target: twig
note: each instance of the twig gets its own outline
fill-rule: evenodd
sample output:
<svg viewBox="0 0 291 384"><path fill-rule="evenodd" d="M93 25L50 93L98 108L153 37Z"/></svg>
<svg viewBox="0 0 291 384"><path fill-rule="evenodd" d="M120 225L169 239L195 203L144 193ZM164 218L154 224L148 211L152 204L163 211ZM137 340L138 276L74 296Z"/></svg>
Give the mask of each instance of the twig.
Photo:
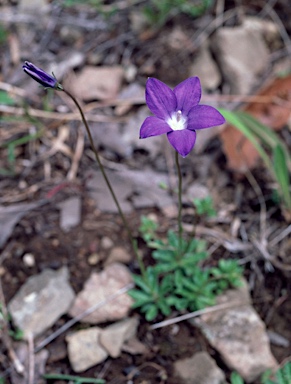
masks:
<svg viewBox="0 0 291 384"><path fill-rule="evenodd" d="M11 338L8 331L7 318L8 320L8 313L6 305L2 286L1 277L0 278L0 298L1 310L3 318L2 335L3 343L8 351L8 355L13 364L13 365L15 369L18 374L23 375L25 370L23 365L18 358L13 348Z"/></svg>
<svg viewBox="0 0 291 384"><path fill-rule="evenodd" d="M42 349L43 348L60 335L66 331L82 319L96 310L110 302L114 300L121 295L134 287L134 283L130 283L113 294L108 296L107 298L99 302L86 310L66 323L61 327L46 338L35 347L34 351L35 353Z"/></svg>
<svg viewBox="0 0 291 384"><path fill-rule="evenodd" d="M82 130L82 129L79 128L78 131L78 136L76 145L72 161L72 164L70 169L67 175L67 179L71 181L72 180L76 177L78 170L78 166L83 153L84 147L84 134Z"/></svg>
<svg viewBox="0 0 291 384"><path fill-rule="evenodd" d="M27 335L28 347L28 354L29 360L28 358L29 363L28 376L28 384L34 384L35 363L34 348L34 344L33 335L31 332Z"/></svg>
<svg viewBox="0 0 291 384"><path fill-rule="evenodd" d="M270 247L271 246L274 246L281 241L287 236L291 233L291 225L290 225L285 229L278 235L269 242Z"/></svg>
<svg viewBox="0 0 291 384"><path fill-rule="evenodd" d="M227 309L239 306L247 305L249 304L248 302L240 301L232 301L234 302L219 304L215 306L211 307L210 307L196 311L170 319L155 324L150 327L151 330L157 329L166 326L178 323L179 322L193 318L209 313L217 311L224 309Z"/></svg>
<svg viewBox="0 0 291 384"><path fill-rule="evenodd" d="M78 121L82 121L82 120L78 113L65 113L51 112L29 108L28 111L29 115L33 117L43 118L57 120L70 121L74 120ZM100 115L87 115L86 118L88 121L95 122L123 122L127 119L123 117L116 118L108 116ZM14 107L9 106L5 105L0 105L0 112L19 116L23 116L28 115L24 108Z"/></svg>

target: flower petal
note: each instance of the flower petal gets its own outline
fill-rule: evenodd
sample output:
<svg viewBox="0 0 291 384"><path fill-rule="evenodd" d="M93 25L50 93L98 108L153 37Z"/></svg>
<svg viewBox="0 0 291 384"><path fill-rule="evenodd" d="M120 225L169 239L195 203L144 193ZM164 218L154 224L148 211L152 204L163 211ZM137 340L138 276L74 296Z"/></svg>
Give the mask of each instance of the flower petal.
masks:
<svg viewBox="0 0 291 384"><path fill-rule="evenodd" d="M167 135L168 139L170 143L174 148L182 157L186 157L193 148L196 140L196 132L185 129L186 130L175 131L169 132Z"/></svg>
<svg viewBox="0 0 291 384"><path fill-rule="evenodd" d="M170 132L172 130L168 124L163 120L153 116L151 116L146 118L142 125L140 129L140 137L141 139L146 138L151 136L155 136Z"/></svg>
<svg viewBox="0 0 291 384"><path fill-rule="evenodd" d="M225 123L225 119L224 118L219 111L214 108L210 106L204 105L197 105L191 109L188 115L188 124L187 129L192 130L197 130L215 126Z"/></svg>
<svg viewBox="0 0 291 384"><path fill-rule="evenodd" d="M58 84L56 79L55 78L33 64L27 61L26 60L22 68L23 68L24 71L36 81L42 85L47 88L55 88Z"/></svg>
<svg viewBox="0 0 291 384"><path fill-rule="evenodd" d="M156 115L157 118L166 119L171 118L172 113L176 111L177 101L175 95L171 89L167 85L160 81L154 78L149 78L146 84L146 102L148 106L152 113Z"/></svg>
<svg viewBox="0 0 291 384"><path fill-rule="evenodd" d="M183 114L187 115L190 110L200 102L201 96L201 86L200 81L198 77L190 77L182 82L174 88L173 92L176 96L177 100L177 110L181 110Z"/></svg>

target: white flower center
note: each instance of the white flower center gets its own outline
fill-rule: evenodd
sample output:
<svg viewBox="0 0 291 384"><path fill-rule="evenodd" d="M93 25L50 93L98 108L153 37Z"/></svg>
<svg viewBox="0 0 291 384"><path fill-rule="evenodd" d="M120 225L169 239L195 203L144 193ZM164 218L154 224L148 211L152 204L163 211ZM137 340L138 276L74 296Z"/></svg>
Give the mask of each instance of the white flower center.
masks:
<svg viewBox="0 0 291 384"><path fill-rule="evenodd" d="M188 119L184 116L182 114L181 110L177 110L179 111L173 113L170 119L167 120L168 125L175 131L180 130L186 129L187 125L186 126L187 120Z"/></svg>

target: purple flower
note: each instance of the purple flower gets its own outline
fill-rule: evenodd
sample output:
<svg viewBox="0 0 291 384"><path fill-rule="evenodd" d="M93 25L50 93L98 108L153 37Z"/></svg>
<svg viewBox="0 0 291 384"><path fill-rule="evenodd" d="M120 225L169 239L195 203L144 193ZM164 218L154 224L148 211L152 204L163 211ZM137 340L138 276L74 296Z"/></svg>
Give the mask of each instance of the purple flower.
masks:
<svg viewBox="0 0 291 384"><path fill-rule="evenodd" d="M27 61L26 60L24 64L22 67L24 71L36 81L46 88L51 88L62 89L62 86L57 82L56 78L50 75L41 69L37 67L33 64Z"/></svg>
<svg viewBox="0 0 291 384"><path fill-rule="evenodd" d="M149 78L146 85L146 102L150 110L155 116L147 117L141 127L140 132L140 138L145 138L160 135L166 133L170 143L174 148L182 157L186 157L193 148L196 140L196 130L207 128L223 124L225 121L224 117L213 107L205 105L198 105L201 97L201 87L199 77L190 77L178 85L172 90L164 83L154 78Z"/></svg>

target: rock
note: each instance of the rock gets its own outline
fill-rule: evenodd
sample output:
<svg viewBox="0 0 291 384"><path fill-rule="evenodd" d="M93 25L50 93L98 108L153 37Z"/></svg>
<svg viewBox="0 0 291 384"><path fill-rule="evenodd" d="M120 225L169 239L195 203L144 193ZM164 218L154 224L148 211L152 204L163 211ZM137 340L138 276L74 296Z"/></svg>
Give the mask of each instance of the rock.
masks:
<svg viewBox="0 0 291 384"><path fill-rule="evenodd" d="M114 247L110 252L105 262L105 265L108 265L113 263L116 262L124 263L124 264L128 263L132 260L132 256L125 248L121 247Z"/></svg>
<svg viewBox="0 0 291 384"><path fill-rule="evenodd" d="M18 3L18 8L20 12L27 12L37 14L42 14L48 12L49 8L49 6L47 2L47 0L20 0L19 5Z"/></svg>
<svg viewBox="0 0 291 384"><path fill-rule="evenodd" d="M124 69L120 66L102 67L86 66L78 74L70 76L64 81L64 87L70 88L71 92L77 95L82 100L90 100L97 99L102 100L111 99L115 99L120 89L124 74Z"/></svg>
<svg viewBox="0 0 291 384"><path fill-rule="evenodd" d="M105 250L107 250L111 248L112 246L113 248L114 243L112 239L106 236L104 236L101 240L101 248Z"/></svg>
<svg viewBox="0 0 291 384"><path fill-rule="evenodd" d="M220 368L216 365L215 361L211 358L209 354L205 352L200 352L193 355L192 357L176 361L174 364L174 367L176 375L182 378L185 384L221 384L225 382L225 378L224 374Z"/></svg>
<svg viewBox="0 0 291 384"><path fill-rule="evenodd" d="M30 253L25 253L23 257L23 261L24 265L30 268L34 267L35 265L35 258L34 254Z"/></svg>
<svg viewBox="0 0 291 384"><path fill-rule="evenodd" d="M63 267L57 271L54 271L49 269L45 270L40 274L30 277L8 304L8 309L12 317L14 324L24 332L26 338L31 332L34 337L39 335L54 324L60 317L68 311L74 299L75 295L68 281L68 277L69 273L67 267Z"/></svg>
<svg viewBox="0 0 291 384"><path fill-rule="evenodd" d="M268 369L274 369L278 368L277 363L271 352L268 338L264 324L250 303L250 299L246 281L241 288L229 290L217 298L217 304L228 303L234 302L234 307L220 310L202 315L199 319L194 319L190 321L201 329L204 335L213 348L217 350L230 369L238 372L248 383L254 380Z"/></svg>
<svg viewBox="0 0 291 384"><path fill-rule="evenodd" d="M215 52L216 58L219 64L224 77L229 84L231 93L236 94L246 94L254 87L256 79L268 66L268 57L269 55L267 47L259 31L249 29L242 25L238 27L226 27L218 29L211 41L211 49Z"/></svg>
<svg viewBox="0 0 291 384"><path fill-rule="evenodd" d="M279 27L277 24L270 20L265 19L252 16L248 16L244 18L243 22L243 26L247 29L257 32L259 32L264 40L265 40L267 44L274 44L275 41L279 41L277 42L280 43L280 32Z"/></svg>
<svg viewBox="0 0 291 384"><path fill-rule="evenodd" d="M131 274L127 268L122 264L118 263L108 265L103 271L97 273L93 272L85 284L83 290L78 294L69 314L74 317L79 315L89 308L104 300L111 295L116 293L120 289L132 282ZM131 308L133 300L125 293L116 298L116 299L102 306L97 310L82 319L81 322L87 322L92 324L96 324L108 321L120 320L127 316Z"/></svg>
<svg viewBox="0 0 291 384"><path fill-rule="evenodd" d="M58 204L58 208L60 209L60 225L61 229L65 232L69 232L72 228L76 227L80 222L81 218L81 201L80 197L76 196L74 196Z"/></svg>
<svg viewBox="0 0 291 384"><path fill-rule="evenodd" d="M202 88L206 90L214 90L218 87L221 82L221 75L217 65L212 56L209 49L208 44L204 44L201 48L197 55L197 57L192 65L190 69L190 76L198 76L201 82Z"/></svg>
<svg viewBox="0 0 291 384"><path fill-rule="evenodd" d="M93 327L88 329L87 329L76 332L66 337L66 340L68 344L68 355L70 363L72 367L75 372L82 372L91 367L95 365L100 363L106 359L108 355L105 349L100 345L99 341L99 337L102 331L102 329L98 327Z"/></svg>
<svg viewBox="0 0 291 384"><path fill-rule="evenodd" d="M111 357L116 358L120 356L122 348L124 342L130 339L135 336L137 328L139 322L137 318L129 318L122 321L113 324L104 329L100 335L100 343L103 347L108 353Z"/></svg>
<svg viewBox="0 0 291 384"><path fill-rule="evenodd" d="M147 354L149 353L149 349L141 342L136 338L134 337L124 343L122 347L122 351L126 352L132 355L140 355Z"/></svg>

